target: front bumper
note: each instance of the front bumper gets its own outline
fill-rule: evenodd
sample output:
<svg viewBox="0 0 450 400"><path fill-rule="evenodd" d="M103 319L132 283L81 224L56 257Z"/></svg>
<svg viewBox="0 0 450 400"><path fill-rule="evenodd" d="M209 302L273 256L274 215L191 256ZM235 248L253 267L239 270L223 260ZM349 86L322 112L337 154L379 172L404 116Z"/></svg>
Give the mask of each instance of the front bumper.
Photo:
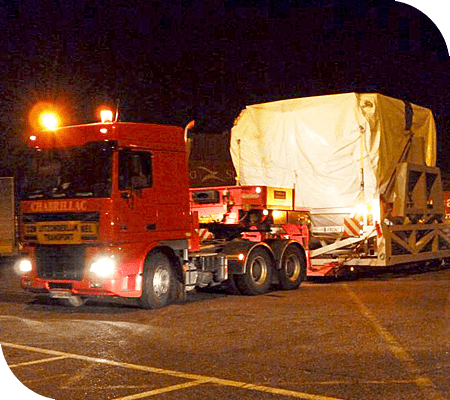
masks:
<svg viewBox="0 0 450 400"><path fill-rule="evenodd" d="M36 276L27 274L21 277L21 285L23 289L32 293L41 294L48 294L52 297L65 297L58 295L67 292L73 295L88 296L114 296L132 298L137 298L141 296L141 275L128 275L123 277L108 279L84 279L80 281L60 280L54 280L42 279Z"/></svg>
<svg viewBox="0 0 450 400"><path fill-rule="evenodd" d="M28 248L25 257L31 261L32 267L31 271L24 273L21 278L21 284L22 288L32 293L41 294L47 294L53 297L63 297L70 294L77 296L115 296L129 298L140 298L142 291L142 269L140 259L127 257L123 254L123 247L108 246L79 248L67 246L63 248L41 246L37 249L33 247ZM114 259L116 266L114 271L110 276L102 277L90 272L90 266L101 257L110 257Z"/></svg>

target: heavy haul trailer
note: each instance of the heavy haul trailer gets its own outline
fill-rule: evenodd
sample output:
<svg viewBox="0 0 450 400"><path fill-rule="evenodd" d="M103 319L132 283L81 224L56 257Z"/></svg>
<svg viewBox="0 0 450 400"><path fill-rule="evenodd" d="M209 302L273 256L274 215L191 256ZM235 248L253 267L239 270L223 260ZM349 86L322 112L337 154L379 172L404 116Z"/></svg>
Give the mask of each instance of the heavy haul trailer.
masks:
<svg viewBox="0 0 450 400"><path fill-rule="evenodd" d="M231 131L231 153L240 182L244 185L277 185L287 188L295 188L295 208L309 208L311 220L308 276L336 275L349 269L383 267L429 261L441 261L450 256L450 239L448 225L444 223L444 208L440 172L436 166L436 134L434 121L431 110L375 93L367 94L347 93L343 94L294 99L249 106L242 111Z"/></svg>
<svg viewBox="0 0 450 400"><path fill-rule="evenodd" d="M172 299L196 287L218 286L234 280L241 292L252 295L266 292L273 284L285 289L296 289L305 277L308 233L301 225L300 213L287 206L284 221L274 221L275 216L263 194L272 193L273 198L291 196L290 191L275 191L262 187L222 188L221 192L204 190L192 191L193 202L189 193L186 142L188 129L171 126L106 121L101 123L67 127L30 135L30 164L19 177L20 209L20 232L24 255L18 264L22 287L32 293L58 298L72 305L80 305L90 298L126 298L139 300L142 306L152 308L164 306ZM217 237L201 244L197 206L206 207L209 196L222 202L222 219L207 222ZM232 222L231 213L241 216ZM247 209L250 203L256 206L254 210ZM288 231L281 231L283 223Z"/></svg>

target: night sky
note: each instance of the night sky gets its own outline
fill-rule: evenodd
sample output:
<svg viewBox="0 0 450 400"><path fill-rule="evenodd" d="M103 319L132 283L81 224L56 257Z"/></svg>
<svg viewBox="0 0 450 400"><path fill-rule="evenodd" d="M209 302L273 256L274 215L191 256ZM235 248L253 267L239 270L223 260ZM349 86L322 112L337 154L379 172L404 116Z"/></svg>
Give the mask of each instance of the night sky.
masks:
<svg viewBox="0 0 450 400"><path fill-rule="evenodd" d="M11 168L11 151L18 147L29 131L28 115L35 102L44 100L56 103L64 110L64 124L96 122L95 111L100 104L115 105L119 99L120 120L184 124L195 117L197 133L220 132L230 128L234 119L245 105L288 98L356 91L381 93L431 108L438 124L438 153L441 167L450 170L450 62L445 41L433 22L419 11L407 5L392 1L214 1L188 1L174 0L165 2L128 0L107 1L95 0L10 0L0 2L0 79L0 153L3 169Z"/></svg>

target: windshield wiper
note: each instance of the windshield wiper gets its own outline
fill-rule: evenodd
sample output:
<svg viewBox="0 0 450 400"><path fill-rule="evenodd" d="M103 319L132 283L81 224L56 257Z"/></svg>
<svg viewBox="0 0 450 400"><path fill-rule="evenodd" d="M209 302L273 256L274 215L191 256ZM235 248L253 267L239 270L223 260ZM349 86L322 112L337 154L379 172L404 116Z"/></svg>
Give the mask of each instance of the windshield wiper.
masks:
<svg viewBox="0 0 450 400"><path fill-rule="evenodd" d="M85 197L89 197L93 196L94 193L92 192L78 192L74 193L74 196Z"/></svg>
<svg viewBox="0 0 450 400"><path fill-rule="evenodd" d="M45 196L41 193L37 193L35 194L30 194L27 196L29 199L42 198Z"/></svg>
<svg viewBox="0 0 450 400"><path fill-rule="evenodd" d="M65 182L61 184L54 187L50 190L48 190L49 197L50 196L54 198L65 197L67 197L68 196L70 188L72 184L71 182Z"/></svg>

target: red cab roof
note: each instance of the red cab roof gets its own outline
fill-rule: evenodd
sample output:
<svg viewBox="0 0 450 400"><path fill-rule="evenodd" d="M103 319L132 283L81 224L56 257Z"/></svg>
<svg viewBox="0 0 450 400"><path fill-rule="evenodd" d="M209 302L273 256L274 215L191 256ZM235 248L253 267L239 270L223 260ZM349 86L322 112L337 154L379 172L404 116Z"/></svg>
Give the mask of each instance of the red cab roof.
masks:
<svg viewBox="0 0 450 400"><path fill-rule="evenodd" d="M127 147L146 148L176 151L184 151L185 147L184 135L184 131L181 127L169 125L126 122L117 122L113 123L99 123L62 127L52 131L42 131L34 134L30 138L29 143L29 147L41 148L46 149L79 146L92 142L105 141L116 141L120 147Z"/></svg>

